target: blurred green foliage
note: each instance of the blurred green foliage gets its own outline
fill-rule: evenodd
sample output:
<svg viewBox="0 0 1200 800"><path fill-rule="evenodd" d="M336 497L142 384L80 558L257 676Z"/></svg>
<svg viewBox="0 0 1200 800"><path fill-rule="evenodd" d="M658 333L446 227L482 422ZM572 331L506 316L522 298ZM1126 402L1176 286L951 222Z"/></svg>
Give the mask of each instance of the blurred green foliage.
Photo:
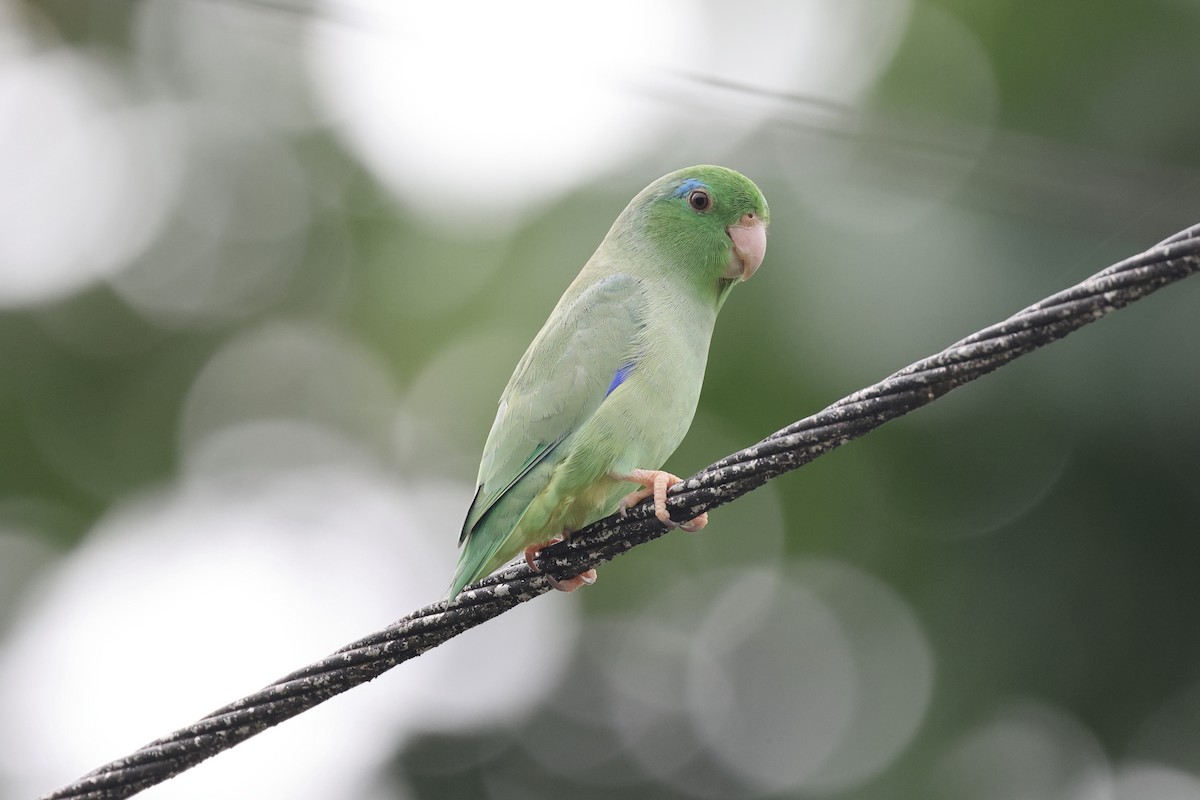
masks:
<svg viewBox="0 0 1200 800"><path fill-rule="evenodd" d="M176 477L191 443L184 418L199 374L216 354L275 322L322 325L375 363L391 385L333 413L323 391L354 396L359 385L305 383L280 410L287 385L250 403L253 385L232 386L230 402L244 418L309 415L365 446L401 480L418 470L468 484L504 380L559 295L629 197L652 178L691 161L723 161L755 178L771 202L773 225L765 267L730 299L717 328L698 421L668 467L683 475L1200 219L1200 4L1176 0L1134 3L914 1L886 68L854 104L832 114L814 99L694 84L665 101L681 119L709 123L702 136L658 142L635 159L528 208L509 229L412 214L324 124L278 125L271 96L257 108L232 94L197 81L197 56L176 73L142 74L172 63L136 49L143 3L38 2L16 7L48 38L137 75L129 92L148 103L190 103L182 189L150 245L104 277L36 302L6 302L0 313L0 526L67 553L115 503ZM717 516L702 537L671 536L607 567L582 601L592 621L632 613L654 618L655 579L789 559L836 558L889 585L918 619L935 664L932 695L916 736L884 770L835 790L776 790L777 797L1076 797L1067 778L1079 741L1096 741L1119 798L1156 783L1127 765L1150 762L1200 777L1200 640L1195 635L1200 597L1200 351L1195 312L1200 286L1184 282L785 477ZM556 697L516 726L461 735L429 730L398 748L392 778L416 797L573 795L579 797L759 796L760 791L711 762L677 768L712 776L705 796L620 755L557 774L518 743L572 736L580 749L612 750L614 733L562 712L563 703L588 704L583 655ZM228 12L240 50L290 53L280 94L305 106L301 27L311 14L345 26L334 4L305 11L265 3L215 4ZM420 430L437 432L435 451L385 429L399 411ZM770 112L749 132L725 127L720 117L766 101ZM1050 767L993 737L1007 725L1032 737ZM12 610L34 574L16 574L0 597ZM153 0L167 17L207 4ZM759 2L735 13L761 15L766 31L776 6ZM507 187L485 183L478 190L504 204ZM718 20L727 6L709 2L694 12ZM15 209L1 223L11 231L29 223ZM762 47L787 48L787 29Z"/></svg>

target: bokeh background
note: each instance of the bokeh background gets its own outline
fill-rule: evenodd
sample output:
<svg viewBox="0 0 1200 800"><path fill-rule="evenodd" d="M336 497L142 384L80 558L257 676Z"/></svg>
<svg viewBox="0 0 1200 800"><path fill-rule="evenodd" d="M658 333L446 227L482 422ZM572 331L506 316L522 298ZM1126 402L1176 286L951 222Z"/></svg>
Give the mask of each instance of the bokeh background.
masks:
<svg viewBox="0 0 1200 800"><path fill-rule="evenodd" d="M695 425L668 467L684 475L1200 219L1200 2L833 0L721 2L477 3L0 0L0 797L29 797L59 785L442 595L495 400L528 341L624 204L651 179L690 162L724 163L755 178L771 202L773 224L766 264L723 310ZM146 793L155 798L708 798L1200 800L1200 286L1185 281L724 507L702 535L670 535L603 568L595 588L542 598Z"/></svg>

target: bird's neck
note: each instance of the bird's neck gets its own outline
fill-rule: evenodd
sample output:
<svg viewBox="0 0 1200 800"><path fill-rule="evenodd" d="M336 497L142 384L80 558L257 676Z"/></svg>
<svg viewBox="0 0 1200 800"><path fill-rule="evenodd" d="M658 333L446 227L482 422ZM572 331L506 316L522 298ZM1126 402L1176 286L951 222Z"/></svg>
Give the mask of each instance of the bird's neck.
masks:
<svg viewBox="0 0 1200 800"><path fill-rule="evenodd" d="M723 270L729 255L717 248L706 257L713 263L699 264L685 261L678 254L681 248L662 245L644 236L606 238L597 256L600 264L623 264L622 270L664 290L667 296L678 296L679 292L685 294L690 309L697 304L712 309L714 316L724 303L735 282L717 277ZM714 276L710 279L703 278L704 274Z"/></svg>

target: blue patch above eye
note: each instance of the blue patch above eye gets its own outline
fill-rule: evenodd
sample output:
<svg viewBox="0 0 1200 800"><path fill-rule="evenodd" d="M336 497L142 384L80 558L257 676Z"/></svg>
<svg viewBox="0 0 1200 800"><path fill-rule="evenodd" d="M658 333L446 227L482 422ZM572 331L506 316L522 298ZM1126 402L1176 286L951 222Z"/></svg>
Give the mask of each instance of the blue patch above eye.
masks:
<svg viewBox="0 0 1200 800"><path fill-rule="evenodd" d="M675 197L685 197L691 190L698 188L708 188L704 183L696 179L686 179L677 189L672 196Z"/></svg>
<svg viewBox="0 0 1200 800"><path fill-rule="evenodd" d="M612 393L617 387L621 385L632 371L634 366L633 361L626 363L618 368L606 393L605 397Z"/></svg>

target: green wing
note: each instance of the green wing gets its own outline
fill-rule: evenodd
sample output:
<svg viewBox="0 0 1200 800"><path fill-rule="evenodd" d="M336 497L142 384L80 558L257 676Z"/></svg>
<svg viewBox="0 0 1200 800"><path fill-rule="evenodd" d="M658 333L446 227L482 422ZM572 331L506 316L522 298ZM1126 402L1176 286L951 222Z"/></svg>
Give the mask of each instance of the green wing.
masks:
<svg viewBox="0 0 1200 800"><path fill-rule="evenodd" d="M483 575L477 573L502 550L529 504L548 483L554 467L568 455L570 437L596 412L613 385L615 375L634 360L639 332L644 324L644 303L639 282L631 276L614 273L575 294L568 292L520 361L501 398L496 418L486 442L479 472L477 492L463 526L460 543L464 545L452 591Z"/></svg>

